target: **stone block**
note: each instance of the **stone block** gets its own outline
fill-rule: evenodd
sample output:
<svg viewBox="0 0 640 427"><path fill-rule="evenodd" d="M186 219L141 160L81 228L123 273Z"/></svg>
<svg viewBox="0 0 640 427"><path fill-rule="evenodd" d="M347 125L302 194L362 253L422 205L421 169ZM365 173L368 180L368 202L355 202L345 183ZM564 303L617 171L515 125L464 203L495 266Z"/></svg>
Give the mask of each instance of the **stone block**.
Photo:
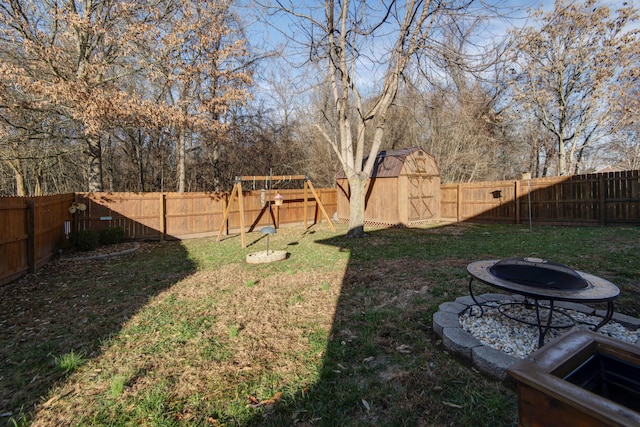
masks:
<svg viewBox="0 0 640 427"><path fill-rule="evenodd" d="M473 305L477 305L476 304L471 296L467 295L468 296L464 296L456 298L455 302L469 306Z"/></svg>
<svg viewBox="0 0 640 427"><path fill-rule="evenodd" d="M508 379L506 371L510 366L519 360L519 359L500 351L484 345L482 346L474 347L472 350L472 363L482 372L500 380L504 381Z"/></svg>
<svg viewBox="0 0 640 427"><path fill-rule="evenodd" d="M483 346L481 342L470 334L459 327L455 327L453 328L444 328L442 337L444 346L449 350L471 360L471 352L474 347Z"/></svg>
<svg viewBox="0 0 640 427"><path fill-rule="evenodd" d="M446 302L439 305L439 311L453 313L457 315L461 314L462 312L468 308L468 306L464 304L462 304L455 302Z"/></svg>
<svg viewBox="0 0 640 427"><path fill-rule="evenodd" d="M450 312L440 311L435 313L433 317L433 328L434 332L441 337L443 336L443 328L450 328L461 327L458 314Z"/></svg>
<svg viewBox="0 0 640 427"><path fill-rule="evenodd" d="M497 301L512 300L511 296L506 294L492 293L485 293L475 298L480 302L490 302Z"/></svg>
<svg viewBox="0 0 640 427"><path fill-rule="evenodd" d="M562 301L558 301L554 303L554 307L561 308L567 310L572 310L588 315L592 315L595 313L595 309L586 305L572 302Z"/></svg>
<svg viewBox="0 0 640 427"><path fill-rule="evenodd" d="M635 330L640 329L640 319L627 315L620 313L614 313L612 319L614 321L629 329ZM595 314L603 318L607 312L605 310L598 310Z"/></svg>

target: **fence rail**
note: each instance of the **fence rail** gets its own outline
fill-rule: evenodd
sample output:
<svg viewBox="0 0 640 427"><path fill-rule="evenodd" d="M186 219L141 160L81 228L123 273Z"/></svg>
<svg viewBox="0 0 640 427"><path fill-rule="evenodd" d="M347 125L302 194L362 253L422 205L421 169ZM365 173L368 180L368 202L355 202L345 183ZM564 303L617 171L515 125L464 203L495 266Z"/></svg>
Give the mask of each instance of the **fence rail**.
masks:
<svg viewBox="0 0 640 427"><path fill-rule="evenodd" d="M121 226L129 239L180 239L217 235L229 198L229 193L77 193L31 198L5 197L0 199L0 286L35 270L46 262L60 249L66 245L65 221L69 221L71 230L92 229ZM440 220L461 222L528 223L556 225L589 225L640 224L640 171L621 172L523 180L446 184L440 187ZM259 191L243 192L245 223L249 232L274 221L278 227L303 223L304 214L304 191L300 190L279 190L285 200L283 206L273 209L273 216L269 216L263 204L264 197L274 197ZM327 212L331 215L337 210L337 194L335 188L316 190ZM234 202L224 228L228 234L241 231L239 206ZM306 217L321 223L322 216L312 196L308 201ZM85 204L86 208L71 215L69 209L74 202Z"/></svg>

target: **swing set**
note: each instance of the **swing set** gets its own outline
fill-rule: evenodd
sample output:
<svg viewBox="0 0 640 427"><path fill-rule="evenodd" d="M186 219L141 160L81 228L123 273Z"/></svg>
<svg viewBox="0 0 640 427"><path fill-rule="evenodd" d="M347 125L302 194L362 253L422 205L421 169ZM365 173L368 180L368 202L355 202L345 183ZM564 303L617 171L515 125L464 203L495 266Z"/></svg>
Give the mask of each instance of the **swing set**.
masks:
<svg viewBox="0 0 640 427"><path fill-rule="evenodd" d="M245 217L242 182L253 182L254 190L256 182L264 182L265 191L267 188L271 191L273 182L304 180L303 193L303 212L304 226L307 227L308 190L311 192L318 206L333 232L336 232L335 228L328 215L313 185L306 175L281 175L277 176L237 176L223 217L216 241L220 241L226 222L228 219L233 201L237 198L239 206L241 238L242 247L246 249ZM275 217L272 210L270 198L265 204L263 199L264 207L258 218L259 219L264 209L268 209L268 213L276 225ZM276 209L279 209L279 204L276 202Z"/></svg>

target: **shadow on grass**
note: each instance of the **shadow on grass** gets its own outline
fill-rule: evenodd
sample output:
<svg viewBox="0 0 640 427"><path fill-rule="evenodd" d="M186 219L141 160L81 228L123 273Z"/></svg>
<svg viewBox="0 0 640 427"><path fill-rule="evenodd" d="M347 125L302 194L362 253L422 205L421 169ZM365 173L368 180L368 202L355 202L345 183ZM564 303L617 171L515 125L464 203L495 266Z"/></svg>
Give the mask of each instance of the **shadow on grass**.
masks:
<svg viewBox="0 0 640 427"><path fill-rule="evenodd" d="M133 254L88 261L66 261L54 260L37 272L0 288L0 323L2 332L0 339L0 424L12 418L24 424L36 404L42 404L54 386L66 376L64 360L80 362L97 357L104 342L118 333L125 322L133 316L156 295L196 270L179 242L145 243Z"/></svg>
<svg viewBox="0 0 640 427"><path fill-rule="evenodd" d="M443 232L419 229L411 230L413 242L408 245L397 233L406 234L406 230L391 229L368 232L367 238L351 239L341 236L318 241L318 244L333 246L351 254L341 287L329 337L310 339L310 345L322 351L317 381L289 395L284 395L277 405L262 407L248 425L319 425L323 426L346 425L509 425L515 422L515 395L501 383L486 378L447 353L431 329L433 313L445 298L453 298L466 293L466 260L438 260L436 244L442 239L451 239L460 228L445 228Z"/></svg>

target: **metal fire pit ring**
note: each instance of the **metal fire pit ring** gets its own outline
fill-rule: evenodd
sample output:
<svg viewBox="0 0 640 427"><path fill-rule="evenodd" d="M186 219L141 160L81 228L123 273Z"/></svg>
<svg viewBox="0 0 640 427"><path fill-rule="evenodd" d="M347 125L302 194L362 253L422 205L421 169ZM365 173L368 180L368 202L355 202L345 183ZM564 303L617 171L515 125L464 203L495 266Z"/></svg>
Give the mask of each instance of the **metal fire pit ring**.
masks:
<svg viewBox="0 0 640 427"><path fill-rule="evenodd" d="M551 326L555 301L562 301L580 303L607 303L606 313L602 321L592 329L596 331L607 323L613 315L614 309L613 301L620 295L619 287L604 279L581 271L575 271L586 283L585 287L578 289L562 289L554 287L538 287L503 279L493 274L489 269L502 260L484 260L471 263L466 267L470 275L469 286L469 294L480 310L480 317L484 314L482 306L476 299L473 293L472 284L474 279L493 287L533 299L539 333L538 347L544 346L544 339ZM544 325L540 313L540 306L539 301L549 301L549 314Z"/></svg>

